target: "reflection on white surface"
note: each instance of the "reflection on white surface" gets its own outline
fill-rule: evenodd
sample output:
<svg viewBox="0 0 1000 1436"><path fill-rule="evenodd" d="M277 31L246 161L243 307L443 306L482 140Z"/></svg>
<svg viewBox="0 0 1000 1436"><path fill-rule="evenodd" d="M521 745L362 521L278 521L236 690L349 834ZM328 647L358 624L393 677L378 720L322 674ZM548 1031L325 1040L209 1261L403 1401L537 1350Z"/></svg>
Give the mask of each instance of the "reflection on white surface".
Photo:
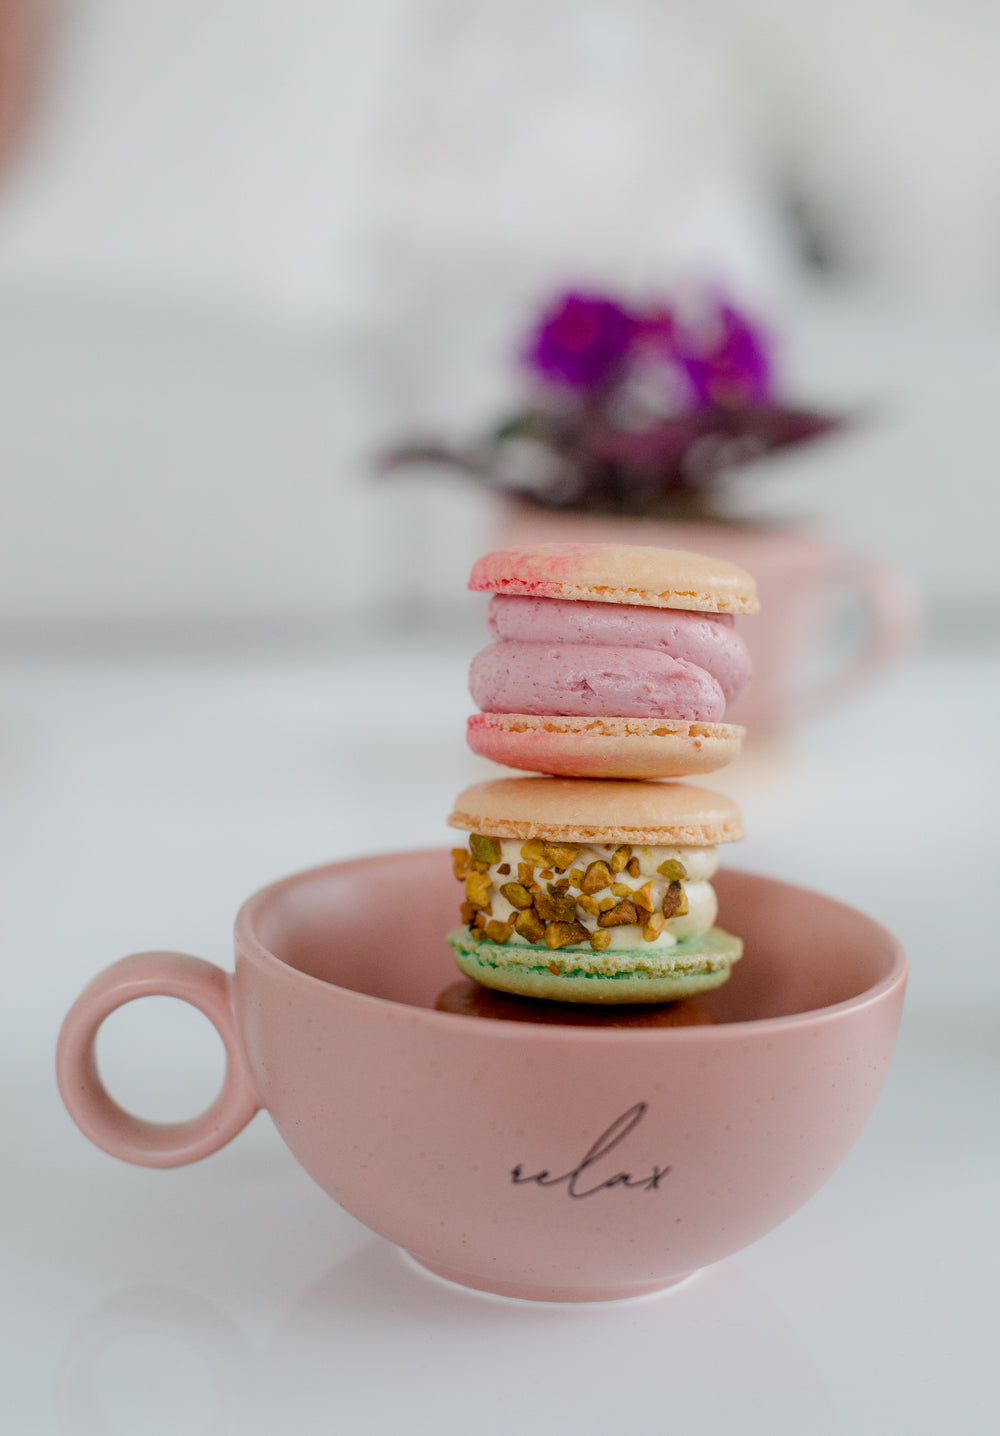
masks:
<svg viewBox="0 0 1000 1436"><path fill-rule="evenodd" d="M251 1354L242 1332L216 1305L192 1293L168 1287L126 1289L100 1302L79 1324L68 1343L58 1376L56 1401L65 1431L87 1436L99 1436L118 1431L136 1431L151 1436L183 1429L193 1434L235 1431L236 1411L247 1389Z"/></svg>
<svg viewBox="0 0 1000 1436"><path fill-rule="evenodd" d="M388 1244L371 1240L296 1298L262 1346L245 1336L233 1315L207 1299L173 1288L125 1289L104 1300L81 1320L67 1344L59 1374L59 1406L67 1434L91 1436L127 1429L155 1436L162 1430L216 1433L328 1432L334 1421L353 1431L507 1432L513 1424L528 1430L612 1430L657 1413L686 1430L738 1430L770 1436L823 1436L836 1430L829 1393L799 1337L776 1305L731 1260L660 1296L599 1306L569 1307L482 1297L423 1274ZM707 1381L703 1364L706 1347L724 1355L726 1380Z"/></svg>

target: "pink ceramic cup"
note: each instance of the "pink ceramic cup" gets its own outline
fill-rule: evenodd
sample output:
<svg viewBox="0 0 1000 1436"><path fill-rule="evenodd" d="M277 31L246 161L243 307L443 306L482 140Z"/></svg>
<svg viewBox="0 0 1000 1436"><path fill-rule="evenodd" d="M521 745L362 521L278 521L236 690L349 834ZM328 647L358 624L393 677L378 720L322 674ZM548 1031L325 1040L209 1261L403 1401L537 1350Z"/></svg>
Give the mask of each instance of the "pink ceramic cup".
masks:
<svg viewBox="0 0 1000 1436"><path fill-rule="evenodd" d="M792 526L684 523L546 510L510 504L497 548L529 543L579 541L648 545L691 550L738 564L754 575L761 604L760 613L736 621L750 651L754 673L745 692L726 714L727 720L747 727L749 744L769 739L803 720L837 705L874 680L912 646L919 624L919 607L913 585L905 575L883 560L853 554L816 532ZM854 647L834 658L837 609L843 601L864 616ZM829 669L823 677L809 677L810 669Z"/></svg>
<svg viewBox="0 0 1000 1436"><path fill-rule="evenodd" d="M67 1108L86 1135L115 1156L150 1166L174 1166L202 1157L230 1140L263 1105L300 1163L339 1204L431 1270L466 1286L518 1297L566 1301L613 1299L663 1288L756 1240L794 1211L833 1173L864 1127L885 1077L900 1021L907 961L897 941L875 922L840 903L785 884L733 871L717 875L723 924L746 938L746 953L728 984L703 998L718 1019L715 1025L634 1029L554 1026L473 1018L434 1010L435 997L457 977L444 935L455 919L457 889L446 852L420 851L356 859L287 878L253 896L237 915L235 974L195 958L156 953L128 957L95 978L66 1017L58 1048L58 1079ZM120 1109L102 1085L93 1056L97 1030L107 1014L135 997L160 993L186 998L211 1017L227 1048L227 1069L221 1093L207 1113L181 1124L151 1124Z"/></svg>

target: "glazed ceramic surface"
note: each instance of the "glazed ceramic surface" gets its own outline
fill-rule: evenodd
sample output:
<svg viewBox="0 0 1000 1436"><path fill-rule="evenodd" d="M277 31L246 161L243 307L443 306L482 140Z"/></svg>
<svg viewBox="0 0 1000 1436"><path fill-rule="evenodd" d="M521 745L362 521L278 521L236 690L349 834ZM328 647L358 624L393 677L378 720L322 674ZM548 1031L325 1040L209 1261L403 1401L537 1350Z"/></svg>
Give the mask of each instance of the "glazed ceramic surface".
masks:
<svg viewBox="0 0 1000 1436"><path fill-rule="evenodd" d="M492 1292L550 1300L609 1299L661 1288L751 1243L796 1210L833 1172L863 1128L887 1072L901 1016L906 964L899 943L878 924L840 903L769 879L725 871L716 878L723 924L746 937L746 954L727 985L704 998L716 1023L631 1031L515 1023L435 1011L435 999L457 976L443 935L454 922L457 890L446 852L420 851L353 860L288 878L251 897L236 919L236 974L178 954L145 954L123 960L94 980L65 1019L57 1067L64 1100L83 1131L106 1150L133 1162L165 1167L196 1159L227 1142L263 1105L296 1158L335 1201L441 1276ZM223 1090L211 1110L187 1123L159 1126L122 1112L104 1090L92 1054L103 1017L124 1002L155 991L183 997L205 1010L227 1043L228 1065ZM381 920L389 899L406 920Z"/></svg>
<svg viewBox="0 0 1000 1436"><path fill-rule="evenodd" d="M760 613L736 621L753 659L753 675L747 690L726 714L726 720L747 726L750 743L774 733L811 714L835 705L887 668L912 643L917 619L915 599L910 581L886 563L849 553L817 534L794 527L685 523L546 511L513 504L497 540L498 548L528 543L573 541L627 543L687 549L739 564L754 576L761 605ZM835 670L818 679L806 679L805 671L824 664L835 636L837 605L846 599L862 607L865 618L863 633L853 651L844 654Z"/></svg>

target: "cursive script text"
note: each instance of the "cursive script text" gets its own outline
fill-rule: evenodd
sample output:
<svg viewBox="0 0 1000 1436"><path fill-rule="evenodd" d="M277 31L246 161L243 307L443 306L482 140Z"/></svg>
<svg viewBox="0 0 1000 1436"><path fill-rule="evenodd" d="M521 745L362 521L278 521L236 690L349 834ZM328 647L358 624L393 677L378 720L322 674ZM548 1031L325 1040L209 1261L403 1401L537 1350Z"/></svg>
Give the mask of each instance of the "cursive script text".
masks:
<svg viewBox="0 0 1000 1436"><path fill-rule="evenodd" d="M620 1187L650 1191L658 1190L661 1182L672 1168L654 1166L649 1176L635 1176L622 1170L603 1180L594 1181L595 1176L594 1167L624 1141L640 1124L647 1112L647 1104L640 1101L616 1119L594 1142L576 1166L558 1176L552 1176L547 1169L526 1175L520 1163L511 1170L511 1181L518 1185L533 1183L542 1188L564 1186L572 1198L585 1198L603 1190ZM585 1182L595 1184L581 1185Z"/></svg>

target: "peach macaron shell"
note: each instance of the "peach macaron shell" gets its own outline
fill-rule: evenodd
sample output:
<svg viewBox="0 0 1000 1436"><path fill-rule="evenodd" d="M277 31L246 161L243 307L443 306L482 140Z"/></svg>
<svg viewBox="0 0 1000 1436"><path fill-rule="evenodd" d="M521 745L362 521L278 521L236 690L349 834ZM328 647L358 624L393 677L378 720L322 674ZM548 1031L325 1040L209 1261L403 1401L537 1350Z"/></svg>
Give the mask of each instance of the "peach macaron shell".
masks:
<svg viewBox="0 0 1000 1436"><path fill-rule="evenodd" d="M566 777L507 777L476 784L460 792L447 822L454 828L496 837L617 844L708 846L742 839L743 829L738 805L725 795L683 783L589 779Z"/></svg>
<svg viewBox="0 0 1000 1436"><path fill-rule="evenodd" d="M467 719L467 745L478 755L509 768L567 778L639 780L684 777L715 771L739 757L745 730L738 725L680 720L612 717L592 718L529 715L512 713L479 713Z"/></svg>

